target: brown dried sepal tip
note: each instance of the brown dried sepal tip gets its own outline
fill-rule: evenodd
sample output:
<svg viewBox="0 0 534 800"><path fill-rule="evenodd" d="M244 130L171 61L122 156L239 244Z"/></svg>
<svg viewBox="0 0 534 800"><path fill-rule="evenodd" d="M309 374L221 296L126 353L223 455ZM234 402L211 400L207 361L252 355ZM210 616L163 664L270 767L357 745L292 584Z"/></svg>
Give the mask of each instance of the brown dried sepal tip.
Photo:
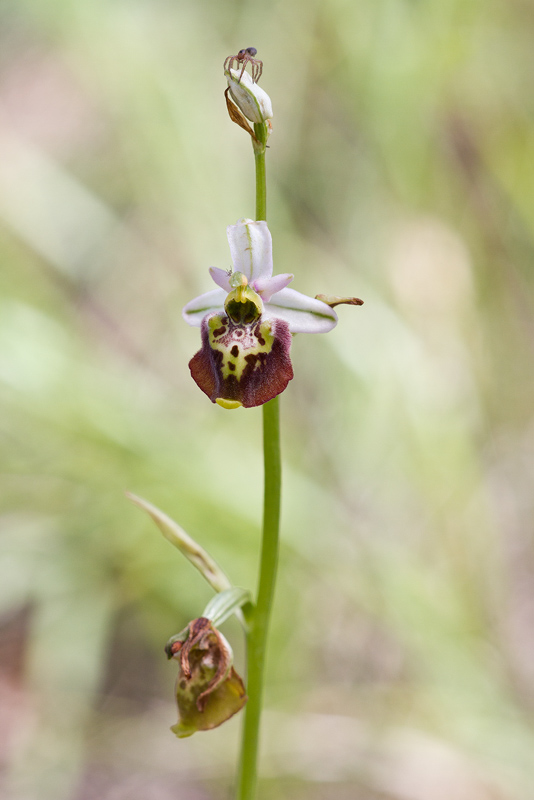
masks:
<svg viewBox="0 0 534 800"><path fill-rule="evenodd" d="M364 301L356 297L346 297L332 296L321 294L315 296L315 300L316 299L324 303L332 308L338 305L343 304L356 306L360 306L364 304Z"/></svg>
<svg viewBox="0 0 534 800"><path fill-rule="evenodd" d="M261 144L247 120L237 105L229 98L229 89L227 88L224 93L229 116L232 121L246 131L259 146Z"/></svg>

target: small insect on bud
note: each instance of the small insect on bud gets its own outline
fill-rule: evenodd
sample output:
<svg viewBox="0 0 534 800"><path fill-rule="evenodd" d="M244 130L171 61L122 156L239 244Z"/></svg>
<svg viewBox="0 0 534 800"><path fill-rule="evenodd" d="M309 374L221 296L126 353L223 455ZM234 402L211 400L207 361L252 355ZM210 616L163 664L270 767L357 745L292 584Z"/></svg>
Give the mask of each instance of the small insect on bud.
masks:
<svg viewBox="0 0 534 800"><path fill-rule="evenodd" d="M257 49L253 47L249 47L240 50L237 54L227 57L224 63L224 68L225 72L229 72L234 66L235 61L238 65L242 64L241 73L237 81L241 83L241 79L245 71L247 64L251 65L252 80L255 84L258 82L263 70L263 61L255 59L257 53Z"/></svg>

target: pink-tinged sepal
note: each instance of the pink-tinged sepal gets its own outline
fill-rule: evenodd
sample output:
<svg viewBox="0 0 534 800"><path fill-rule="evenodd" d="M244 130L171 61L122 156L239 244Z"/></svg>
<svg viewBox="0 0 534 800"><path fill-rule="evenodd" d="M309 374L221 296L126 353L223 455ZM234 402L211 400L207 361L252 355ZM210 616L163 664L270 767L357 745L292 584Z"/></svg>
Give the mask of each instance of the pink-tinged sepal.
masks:
<svg viewBox="0 0 534 800"><path fill-rule="evenodd" d="M213 402L228 408L234 408L239 406L252 407L264 404L282 392L293 377L293 371L290 357L291 335L288 323L279 319L264 320L260 317L249 324L234 322L228 314L214 314L204 317L201 327L202 348L191 360L189 364L192 376L199 387Z"/></svg>

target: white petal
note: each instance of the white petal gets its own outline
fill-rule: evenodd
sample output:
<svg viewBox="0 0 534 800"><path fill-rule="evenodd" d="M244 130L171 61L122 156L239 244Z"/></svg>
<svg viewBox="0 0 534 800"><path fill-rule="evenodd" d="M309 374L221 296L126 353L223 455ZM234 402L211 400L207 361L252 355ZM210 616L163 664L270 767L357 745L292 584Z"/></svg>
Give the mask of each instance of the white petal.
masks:
<svg viewBox="0 0 534 800"><path fill-rule="evenodd" d="M287 321L292 333L325 333L334 328L338 320L337 314L329 306L322 302L309 297L292 289L285 288L272 297L271 302L265 305L264 318L278 318Z"/></svg>
<svg viewBox="0 0 534 800"><path fill-rule="evenodd" d="M294 276L295 275L287 273L285 274L276 275L269 278L260 278L253 282L253 287L257 293L261 296L264 302L269 302L272 296L284 288L293 280Z"/></svg>
<svg viewBox="0 0 534 800"><path fill-rule="evenodd" d="M258 279L271 277L273 269L272 252L272 240L270 232L265 221L253 221L249 219L241 219L235 225L227 226L227 234L234 270L245 274L250 283Z"/></svg>
<svg viewBox="0 0 534 800"><path fill-rule="evenodd" d="M229 89L232 97L243 113L249 120L255 123L263 123L267 120L273 117L272 105L271 100L267 93L254 82L248 72L240 69L225 72ZM240 73L241 77L239 82Z"/></svg>
<svg viewBox="0 0 534 800"><path fill-rule="evenodd" d="M203 318L208 314L216 311L221 312L224 310L224 304L227 294L224 289L218 288L203 294L195 298L191 301L183 308L182 313L183 318L189 325L200 327Z"/></svg>
<svg viewBox="0 0 534 800"><path fill-rule="evenodd" d="M209 270L211 276L215 283L222 288L228 293L232 290L229 282L229 276L226 270L214 267L210 267Z"/></svg>

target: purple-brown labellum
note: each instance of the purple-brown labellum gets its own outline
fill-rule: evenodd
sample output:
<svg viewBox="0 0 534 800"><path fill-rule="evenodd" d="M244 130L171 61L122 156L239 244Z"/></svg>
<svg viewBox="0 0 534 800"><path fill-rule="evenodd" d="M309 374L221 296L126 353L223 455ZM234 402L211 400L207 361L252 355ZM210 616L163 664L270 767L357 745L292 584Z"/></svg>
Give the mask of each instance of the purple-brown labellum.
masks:
<svg viewBox="0 0 534 800"><path fill-rule="evenodd" d="M289 353L292 339L288 323L279 319L264 320L260 317L249 324L235 322L228 316L214 313L205 317L201 324L202 348L189 362L192 376L199 387L213 402L228 407L252 407L264 404L283 391L294 375Z"/></svg>

